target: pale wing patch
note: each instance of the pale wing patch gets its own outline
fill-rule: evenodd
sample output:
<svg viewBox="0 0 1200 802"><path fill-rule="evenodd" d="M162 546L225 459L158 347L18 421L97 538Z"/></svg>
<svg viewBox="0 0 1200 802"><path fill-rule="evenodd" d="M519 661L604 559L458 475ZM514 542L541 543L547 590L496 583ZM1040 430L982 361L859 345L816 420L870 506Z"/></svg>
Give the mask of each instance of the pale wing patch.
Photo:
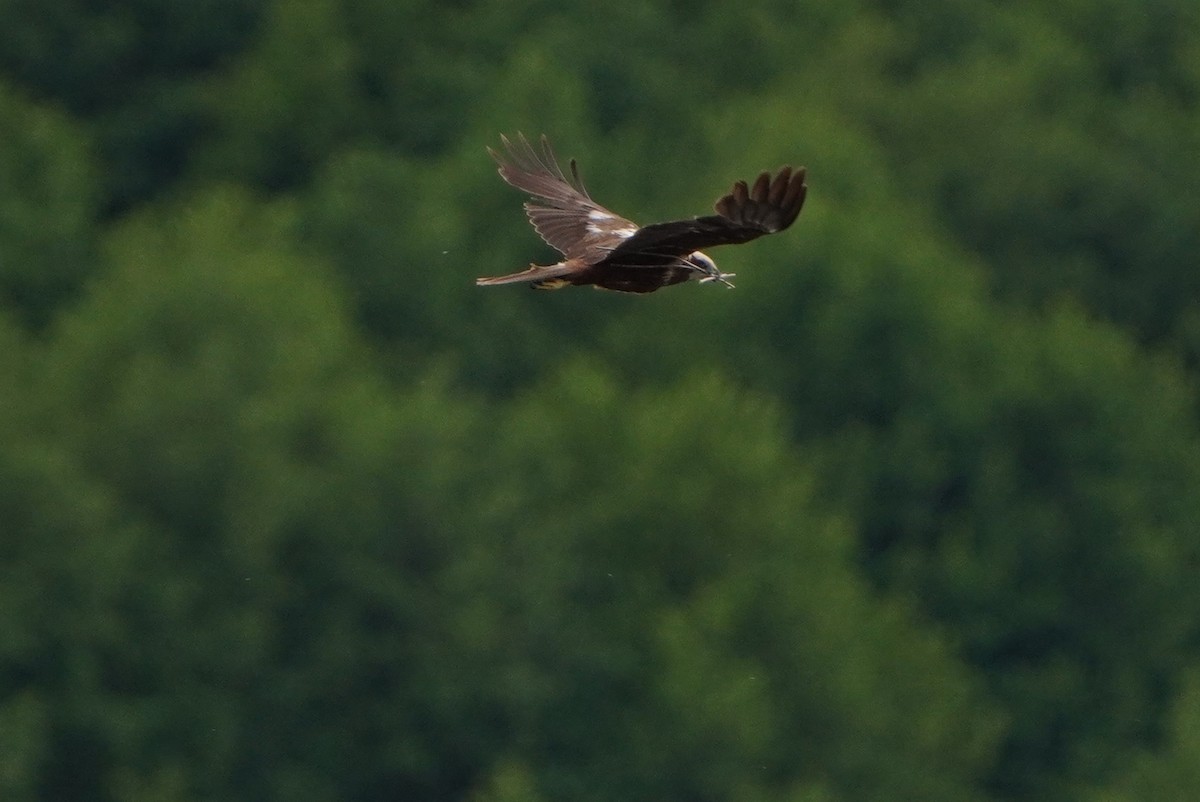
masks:
<svg viewBox="0 0 1200 802"><path fill-rule="evenodd" d="M587 215L587 231L594 237L611 236L624 240L636 233L638 227L630 225L627 220L598 210L590 210Z"/></svg>

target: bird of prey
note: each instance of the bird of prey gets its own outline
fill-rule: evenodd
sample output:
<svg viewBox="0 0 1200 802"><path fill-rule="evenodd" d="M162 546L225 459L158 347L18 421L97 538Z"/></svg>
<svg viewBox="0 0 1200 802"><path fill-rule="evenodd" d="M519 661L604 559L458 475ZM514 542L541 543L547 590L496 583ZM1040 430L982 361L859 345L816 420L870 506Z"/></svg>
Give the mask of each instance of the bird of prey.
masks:
<svg viewBox="0 0 1200 802"><path fill-rule="evenodd" d="M805 168L782 167L774 176L763 171L751 186L740 180L715 203L716 214L640 227L594 202L584 187L574 159L569 162L570 176L564 175L545 136L541 138L541 154L519 133L515 142L501 136L506 155L487 149L499 166L499 173L507 183L533 196L524 206L532 225L543 240L561 253L564 259L553 265L531 265L528 269L505 276L478 278L476 284L486 286L525 282L538 289L554 289L569 285L587 285L624 292L645 293L692 279L731 286L732 273L723 273L700 248L741 243L789 228L800 212L807 193Z"/></svg>

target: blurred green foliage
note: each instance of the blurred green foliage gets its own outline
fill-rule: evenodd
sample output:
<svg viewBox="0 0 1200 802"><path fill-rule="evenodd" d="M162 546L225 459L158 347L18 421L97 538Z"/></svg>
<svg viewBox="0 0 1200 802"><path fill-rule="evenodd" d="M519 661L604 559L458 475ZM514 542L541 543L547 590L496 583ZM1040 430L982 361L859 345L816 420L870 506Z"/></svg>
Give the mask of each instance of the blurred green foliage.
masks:
<svg viewBox="0 0 1200 802"><path fill-rule="evenodd" d="M664 2L222 0L188 3L0 0L0 386L0 798L108 800L772 800L780 802L1192 799L1198 760L1200 237L1200 10L1181 0L1148 3ZM593 197L639 222L700 213L733 180L788 161L810 167L810 202L794 230L715 257L740 276L736 293L687 285L650 296L474 288L471 280L548 258L483 150L514 131L551 134L561 156L577 156Z"/></svg>

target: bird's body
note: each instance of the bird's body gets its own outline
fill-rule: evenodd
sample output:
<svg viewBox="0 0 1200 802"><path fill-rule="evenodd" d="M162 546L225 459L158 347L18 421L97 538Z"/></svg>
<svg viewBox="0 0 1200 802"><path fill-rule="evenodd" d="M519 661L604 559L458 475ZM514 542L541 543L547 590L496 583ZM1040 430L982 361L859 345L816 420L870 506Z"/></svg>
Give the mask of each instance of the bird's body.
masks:
<svg viewBox="0 0 1200 802"><path fill-rule="evenodd" d="M751 187L741 180L715 204L716 215L641 227L593 202L584 187L573 159L570 163L570 178L561 171L546 137L541 138L542 154L538 154L524 137L519 135L515 143L502 136L507 158L488 149L499 165L499 173L507 183L534 196L524 205L531 223L543 240L563 254L563 260L553 265L532 265L524 271L504 276L476 279L483 286L526 282L539 289L551 289L569 285L589 285L622 292L645 293L690 280L727 284L733 274L722 273L701 248L744 242L788 228L799 214L806 196L805 169L781 168L774 177L764 171Z"/></svg>

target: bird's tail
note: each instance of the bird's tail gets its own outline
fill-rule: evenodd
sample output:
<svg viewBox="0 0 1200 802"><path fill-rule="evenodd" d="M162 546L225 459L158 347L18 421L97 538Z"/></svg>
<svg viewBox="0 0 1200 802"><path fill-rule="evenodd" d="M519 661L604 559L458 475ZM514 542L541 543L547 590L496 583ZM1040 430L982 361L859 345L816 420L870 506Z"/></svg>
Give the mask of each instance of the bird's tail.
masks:
<svg viewBox="0 0 1200 802"><path fill-rule="evenodd" d="M579 266L570 262L563 262L554 265L544 266L532 265L525 270L508 275L493 277L481 277L476 280L477 286L492 286L516 283L531 283L538 289L555 289L570 283L566 277L579 271Z"/></svg>

